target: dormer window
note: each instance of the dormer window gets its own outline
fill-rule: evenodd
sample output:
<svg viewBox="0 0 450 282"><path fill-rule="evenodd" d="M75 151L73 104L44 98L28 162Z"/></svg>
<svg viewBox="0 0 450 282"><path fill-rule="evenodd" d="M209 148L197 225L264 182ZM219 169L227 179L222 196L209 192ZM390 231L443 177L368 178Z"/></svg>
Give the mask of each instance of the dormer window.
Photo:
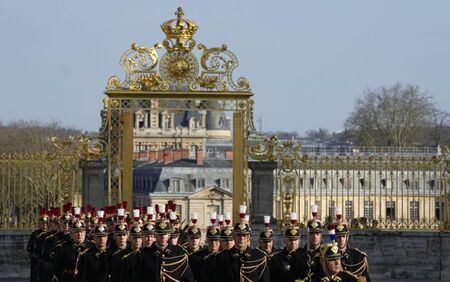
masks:
<svg viewBox="0 0 450 282"><path fill-rule="evenodd" d="M170 181L169 192L181 192L181 181L182 183L181 179L171 179Z"/></svg>
<svg viewBox="0 0 450 282"><path fill-rule="evenodd" d="M204 188L205 186L205 179L197 179L196 184L196 188L199 189Z"/></svg>
<svg viewBox="0 0 450 282"><path fill-rule="evenodd" d="M230 179L220 179L220 187L224 189L229 189L230 187Z"/></svg>

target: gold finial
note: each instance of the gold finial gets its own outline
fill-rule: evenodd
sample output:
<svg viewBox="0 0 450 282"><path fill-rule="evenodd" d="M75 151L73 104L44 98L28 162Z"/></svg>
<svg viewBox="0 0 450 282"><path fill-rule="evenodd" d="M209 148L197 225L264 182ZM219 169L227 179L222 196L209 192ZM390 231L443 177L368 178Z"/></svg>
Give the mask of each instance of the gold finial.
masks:
<svg viewBox="0 0 450 282"><path fill-rule="evenodd" d="M162 30L166 34L166 38L163 42L163 46L167 49L168 52L177 51L183 51L190 52L196 43L192 38L198 28L195 22L188 19L184 18L184 12L180 6L175 13L177 19L168 20L161 25Z"/></svg>

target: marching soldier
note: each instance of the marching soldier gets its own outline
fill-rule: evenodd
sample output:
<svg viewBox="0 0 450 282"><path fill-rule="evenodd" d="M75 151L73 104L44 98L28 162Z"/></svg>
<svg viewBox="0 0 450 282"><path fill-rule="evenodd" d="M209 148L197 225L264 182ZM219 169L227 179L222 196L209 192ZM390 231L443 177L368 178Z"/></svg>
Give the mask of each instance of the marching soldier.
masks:
<svg viewBox="0 0 450 282"><path fill-rule="evenodd" d="M118 282L120 278L120 268L121 262L123 257L131 252L132 252L131 244L128 243L128 227L127 223L121 222L116 224L114 231L115 244L112 245L108 251L109 255L109 262L108 266L109 274L109 282Z"/></svg>
<svg viewBox="0 0 450 282"><path fill-rule="evenodd" d="M156 239L155 238L154 229L154 225L152 222L148 222L143 225L142 236L143 234L143 248L149 248L153 244Z"/></svg>
<svg viewBox="0 0 450 282"><path fill-rule="evenodd" d="M304 249L299 248L300 244L300 234L297 226L292 225L287 227L284 233L284 239L283 239L285 247L279 252L274 255L270 263L270 273L272 282L278 282L276 281L284 282L305 281L308 277L308 267L307 262L308 258Z"/></svg>
<svg viewBox="0 0 450 282"><path fill-rule="evenodd" d="M173 282L177 281L188 282L193 282L194 280L188 261L188 255L185 249L178 245L169 244L169 239L171 231L170 224L164 220L158 220L155 225L155 229L154 229L156 240L149 248L145 248L141 251L142 265L142 281Z"/></svg>
<svg viewBox="0 0 450 282"><path fill-rule="evenodd" d="M322 222L314 218L308 221L307 225L308 233L308 243L305 245L304 250L306 252L308 259L308 277L312 277L316 273L321 273L322 269L320 263L320 248L322 239L323 227Z"/></svg>
<svg viewBox="0 0 450 282"><path fill-rule="evenodd" d="M341 263L343 270L347 271L358 277L363 277L370 282L370 279L368 271L368 259L367 254L355 248L348 247L349 233L348 225L343 223L339 222L335 224L336 240L339 248L342 254Z"/></svg>
<svg viewBox="0 0 450 282"><path fill-rule="evenodd" d="M276 252L276 251L273 246L273 242L274 238L273 230L269 228L270 220L270 216L264 216L264 218L265 230L262 231L259 236L259 249L264 252L267 257L269 263L273 256Z"/></svg>
<svg viewBox="0 0 450 282"><path fill-rule="evenodd" d="M366 280L359 279L352 274L346 271L342 270L341 262L342 254L338 247L337 243L333 242L328 244L322 244L320 247L320 262L323 270L321 274L315 273L312 279L313 282L357 282L355 281L361 282Z"/></svg>
<svg viewBox="0 0 450 282"><path fill-rule="evenodd" d="M28 241L27 246L27 251L29 254L31 259L30 264L30 280L31 282L38 281L38 275L37 277L38 269L38 257L35 252L35 248L37 247L36 243L37 237L46 232L47 232L50 218L49 217L46 212L42 208L41 213L41 214L39 218L38 229L32 232Z"/></svg>
<svg viewBox="0 0 450 282"><path fill-rule="evenodd" d="M57 248L61 247L64 242L69 242L70 240L69 226L71 218L71 214L65 213L59 220L59 224L57 218L55 218L55 222L57 226L57 232L54 233L46 237L43 243L43 248L41 253L42 271L40 276L42 281L50 281L53 279L54 271L54 258Z"/></svg>
<svg viewBox="0 0 450 282"><path fill-rule="evenodd" d="M91 248L81 256L80 261L80 272L78 281L83 282L108 282L108 264L107 241L108 235L107 226L101 223L95 226L91 234L93 239L95 243L95 247Z"/></svg>
<svg viewBox="0 0 450 282"><path fill-rule="evenodd" d="M228 250L234 247L233 233L233 229L229 226L227 225L221 230L220 237L220 246L222 251L224 250Z"/></svg>
<svg viewBox="0 0 450 282"><path fill-rule="evenodd" d="M120 281L125 282L141 282L142 280L141 263L141 259L140 252L142 245L142 231L141 227L139 223L135 223L130 231L130 238L132 250L129 254L123 256L121 263L120 270Z"/></svg>
<svg viewBox="0 0 450 282"><path fill-rule="evenodd" d="M209 226L207 229L206 240L207 246L200 250L189 255L189 261L190 267L194 276L194 280L199 282L203 281L207 281L205 278L205 272L209 268L211 269L215 259L219 251L220 247L220 229L215 226Z"/></svg>
<svg viewBox="0 0 450 282"><path fill-rule="evenodd" d="M187 249L188 253L191 254L200 250L201 248L200 244L201 234L201 230L194 224L187 229L187 240L188 244Z"/></svg>
<svg viewBox="0 0 450 282"><path fill-rule="evenodd" d="M220 281L227 282L232 281L263 282L270 281L270 276L266 257L262 251L249 247L249 243L251 231L249 225L243 221L235 225L233 229L233 237L235 241L235 246L228 250L223 251L217 255L216 265L214 269L208 271L206 277L206 281Z"/></svg>
<svg viewBox="0 0 450 282"><path fill-rule="evenodd" d="M75 281L78 279L80 258L89 248L93 246L92 242L86 240L86 231L84 222L76 218L72 223L70 230L70 239L63 242L61 246L56 248L54 259L54 275L52 280L53 282L60 281L64 282Z"/></svg>

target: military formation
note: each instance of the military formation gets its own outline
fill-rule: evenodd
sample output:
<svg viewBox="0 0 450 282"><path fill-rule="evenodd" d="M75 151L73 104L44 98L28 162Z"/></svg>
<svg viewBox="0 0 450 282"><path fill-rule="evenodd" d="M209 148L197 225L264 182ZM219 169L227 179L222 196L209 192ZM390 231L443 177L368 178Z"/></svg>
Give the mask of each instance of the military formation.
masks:
<svg viewBox="0 0 450 282"><path fill-rule="evenodd" d="M128 215L126 202L113 206L109 206L97 211L90 206L86 208L72 207L70 203L61 208L42 209L39 218L39 228L31 234L27 248L31 256L31 281L90 281L107 282L162 281L166 282L177 281L220 282L285 281L370 281L367 254L349 246L349 228L338 213L336 220L325 225L318 218L313 206L313 216L306 224L306 243L302 245L300 234L302 230L299 226L296 213L291 214L291 222L283 227L283 246L279 249L274 248L274 232L270 226L270 216L264 216L264 229L259 235L259 246L255 248L250 243L252 233L245 206L240 206L240 221L232 225L230 212L220 216L214 212L210 214L211 225L206 228L205 242L202 246L202 231L197 225L197 214L193 213L190 220L183 225L175 211L176 205L171 201L165 205L159 205L145 209L138 208ZM322 243L322 236L325 232L330 238L329 243Z"/></svg>

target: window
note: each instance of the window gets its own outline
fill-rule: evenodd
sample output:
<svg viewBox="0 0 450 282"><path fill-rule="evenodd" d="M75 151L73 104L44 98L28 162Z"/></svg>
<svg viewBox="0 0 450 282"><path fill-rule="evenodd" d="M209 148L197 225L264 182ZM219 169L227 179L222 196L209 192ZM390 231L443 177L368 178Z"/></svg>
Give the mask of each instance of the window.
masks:
<svg viewBox="0 0 450 282"><path fill-rule="evenodd" d="M366 179L363 178L359 179L359 187L360 189L364 189L365 185L365 180Z"/></svg>
<svg viewBox="0 0 450 282"><path fill-rule="evenodd" d="M438 197L435 200L435 217L438 221L439 220L443 219L444 208L444 204L443 199L442 199Z"/></svg>
<svg viewBox="0 0 450 282"><path fill-rule="evenodd" d="M346 217L347 221L349 221L354 218L353 213L353 202L349 200L348 200L346 201L345 202L345 219Z"/></svg>
<svg viewBox="0 0 450 282"><path fill-rule="evenodd" d="M314 178L310 178L309 183L310 190L314 189Z"/></svg>
<svg viewBox="0 0 450 282"><path fill-rule="evenodd" d="M182 205L180 205L176 204L176 209L175 211L176 213L179 217L181 219L183 218L182 209Z"/></svg>
<svg viewBox="0 0 450 282"><path fill-rule="evenodd" d="M304 185L303 180L303 178L299 178L299 184L301 191L304 187L302 186Z"/></svg>
<svg viewBox="0 0 450 282"><path fill-rule="evenodd" d="M384 177L382 180L381 178L381 182L380 180L382 187L382 189L386 189L387 183L387 181Z"/></svg>
<svg viewBox="0 0 450 282"><path fill-rule="evenodd" d="M170 182L169 192L180 192L181 190L181 180L179 179L172 179Z"/></svg>
<svg viewBox="0 0 450 282"><path fill-rule="evenodd" d="M394 215L396 214L395 207L395 202L393 201L387 201L386 204L386 218L392 220L394 220L396 216Z"/></svg>
<svg viewBox="0 0 450 282"><path fill-rule="evenodd" d="M335 218L336 213L335 208L335 202L334 200L330 200L329 203L328 212L329 218L330 216L333 221Z"/></svg>
<svg viewBox="0 0 450 282"><path fill-rule="evenodd" d="M197 188L204 188L205 186L205 179L197 179Z"/></svg>
<svg viewBox="0 0 450 282"><path fill-rule="evenodd" d="M315 204L316 206L317 204L318 209L317 218L319 218L320 220L321 216L321 203L320 201L316 201Z"/></svg>
<svg viewBox="0 0 450 282"><path fill-rule="evenodd" d="M368 219L369 221L373 220L373 201L364 201L364 217Z"/></svg>
<svg viewBox="0 0 450 282"><path fill-rule="evenodd" d="M410 201L410 219L413 220L419 220L420 216L419 215L419 202L417 201Z"/></svg>
<svg viewBox="0 0 450 282"><path fill-rule="evenodd" d="M228 179L221 179L220 184L221 184L221 188L225 189L229 189L230 187L230 180Z"/></svg>

